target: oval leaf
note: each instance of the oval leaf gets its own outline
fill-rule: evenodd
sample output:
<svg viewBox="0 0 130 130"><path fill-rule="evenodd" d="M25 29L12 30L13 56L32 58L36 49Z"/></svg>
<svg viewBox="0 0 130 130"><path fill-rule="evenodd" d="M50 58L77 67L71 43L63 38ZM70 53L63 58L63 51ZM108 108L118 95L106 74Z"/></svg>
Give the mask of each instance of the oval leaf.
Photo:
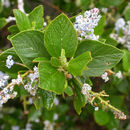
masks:
<svg viewBox="0 0 130 130"><path fill-rule="evenodd" d="M64 49L66 53L66 57L72 57L74 54L76 50L77 46L77 41L78 43L77 39L76 32L71 22L67 17L66 15L62 14L61 15L57 17L57 18L52 21L45 32L45 46L47 49L50 55L55 57L59 57L61 53L61 49Z"/></svg>

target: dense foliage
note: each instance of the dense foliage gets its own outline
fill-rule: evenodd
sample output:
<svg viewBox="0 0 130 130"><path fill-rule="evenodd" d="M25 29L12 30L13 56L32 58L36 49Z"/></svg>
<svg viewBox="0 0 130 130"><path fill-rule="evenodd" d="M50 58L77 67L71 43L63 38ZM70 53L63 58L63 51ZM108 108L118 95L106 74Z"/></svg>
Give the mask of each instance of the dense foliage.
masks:
<svg viewBox="0 0 130 130"><path fill-rule="evenodd" d="M130 18L130 10L128 1L124 0L74 0L54 0L53 3L45 0L42 4L41 0L23 2L23 0L14 1L10 0L2 0L0 4L0 28L1 30L0 43L1 48L0 59L0 123L1 129L8 130L18 130L24 129L28 130L43 129L47 130L60 129L103 129L114 130L123 129L130 130L129 115L129 105L128 103L130 99L129 95L130 89ZM61 13L52 20L50 16L44 16L44 10L47 15L46 3L49 7L49 11L51 7L59 13ZM4 45L5 40L2 35L6 28L8 28L8 43ZM35 6L37 5L31 12L31 6ZM14 9L16 5L19 9ZM9 13L13 10L13 14ZM32 5L28 4L32 2Z"/></svg>

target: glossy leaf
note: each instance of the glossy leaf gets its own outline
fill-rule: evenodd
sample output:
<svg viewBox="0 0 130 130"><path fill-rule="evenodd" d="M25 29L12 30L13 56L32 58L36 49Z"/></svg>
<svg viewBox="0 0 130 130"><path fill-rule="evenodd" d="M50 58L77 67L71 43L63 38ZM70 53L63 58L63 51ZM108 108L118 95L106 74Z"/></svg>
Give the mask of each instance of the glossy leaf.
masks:
<svg viewBox="0 0 130 130"><path fill-rule="evenodd" d="M13 37L11 38L11 42L13 45L16 51L16 52L25 65L29 68L32 68L33 64L32 63L33 59L37 58L38 57L49 57L49 56L44 46L44 40L43 42L44 35L43 33L39 31L30 30L28 31L24 31L19 33Z"/></svg>
<svg viewBox="0 0 130 130"><path fill-rule="evenodd" d="M41 29L43 26L44 21L43 16L43 6L41 5L37 7L29 14L29 16L28 17L32 27L36 29Z"/></svg>
<svg viewBox="0 0 130 130"><path fill-rule="evenodd" d="M20 31L22 31L26 30L31 29L31 25L30 22L28 18L29 17L25 15L27 14L25 14L19 10L16 9L12 12L14 12L14 15L16 19L16 23Z"/></svg>
<svg viewBox="0 0 130 130"><path fill-rule="evenodd" d="M71 60L70 60L69 64L67 68L68 72L74 75L75 76L81 76L83 71L86 67L90 60L91 61L92 60L91 55L91 53L89 52L85 52L75 58Z"/></svg>
<svg viewBox="0 0 130 130"><path fill-rule="evenodd" d="M84 40L86 41L82 41L79 45L77 50L76 55L77 56L83 53L83 52L90 51L93 59L92 60L92 61L88 63L88 70L85 70L83 73L84 76L98 76L102 74L105 70L110 69L113 67L120 61L123 56L123 52L120 50L110 45L102 43L98 41L90 40Z"/></svg>
<svg viewBox="0 0 130 130"><path fill-rule="evenodd" d="M49 63L45 62L41 62L40 64L39 62L39 72L40 80L39 87L45 90L47 90L53 92L57 94L61 94L64 90L65 81L65 77L63 73L61 72L60 72Z"/></svg>
<svg viewBox="0 0 130 130"><path fill-rule="evenodd" d="M76 32L71 22L67 17L66 15L62 14L56 18L52 21L48 27L45 32L45 46L47 49L50 55L55 57L59 57L61 54L61 49L64 49L66 53L66 57L72 57L74 54L76 50L77 46L77 41L78 43L77 39Z"/></svg>

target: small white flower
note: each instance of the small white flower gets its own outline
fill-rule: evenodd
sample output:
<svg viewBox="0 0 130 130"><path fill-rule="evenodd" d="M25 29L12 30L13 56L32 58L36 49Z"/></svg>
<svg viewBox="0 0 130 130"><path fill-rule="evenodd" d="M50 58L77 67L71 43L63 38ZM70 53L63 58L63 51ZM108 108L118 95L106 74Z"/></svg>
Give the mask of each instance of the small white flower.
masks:
<svg viewBox="0 0 130 130"><path fill-rule="evenodd" d="M17 96L17 92L13 92L12 98L15 98Z"/></svg>
<svg viewBox="0 0 130 130"><path fill-rule="evenodd" d="M105 82L109 81L108 73L106 71L105 73L101 75L101 77Z"/></svg>
<svg viewBox="0 0 130 130"><path fill-rule="evenodd" d="M18 9L24 13L25 13L24 7L24 3L23 0L18 0Z"/></svg>
<svg viewBox="0 0 130 130"><path fill-rule="evenodd" d="M125 20L123 18L119 18L115 24L115 30L118 32L120 29L124 29L125 24Z"/></svg>
<svg viewBox="0 0 130 130"><path fill-rule="evenodd" d="M59 100L60 99L56 98L54 99L54 103L56 106L59 105Z"/></svg>
<svg viewBox="0 0 130 130"><path fill-rule="evenodd" d="M22 77L19 75L18 74L16 81L18 86L22 81Z"/></svg>
<svg viewBox="0 0 130 130"><path fill-rule="evenodd" d="M14 64L15 63L14 60L13 60L11 55L9 55L6 60L6 67L10 69Z"/></svg>
<svg viewBox="0 0 130 130"><path fill-rule="evenodd" d="M98 111L99 109L99 107L95 107L95 111Z"/></svg>
<svg viewBox="0 0 130 130"><path fill-rule="evenodd" d="M114 75L120 79L124 77L123 76L120 70L119 72Z"/></svg>
<svg viewBox="0 0 130 130"><path fill-rule="evenodd" d="M101 10L103 13L107 13L108 12L108 8L102 8Z"/></svg>
<svg viewBox="0 0 130 130"><path fill-rule="evenodd" d="M43 27L47 26L47 22L44 22L43 26L45 26Z"/></svg>
<svg viewBox="0 0 130 130"><path fill-rule="evenodd" d="M8 93L8 89L6 88L4 88L3 91L6 95Z"/></svg>
<svg viewBox="0 0 130 130"><path fill-rule="evenodd" d="M87 92L92 90L92 87L88 84L85 83L85 85L84 83L81 91L81 93L85 95L89 93Z"/></svg>
<svg viewBox="0 0 130 130"><path fill-rule="evenodd" d="M57 120L58 119L58 115L59 114L55 113L53 119L53 120Z"/></svg>
<svg viewBox="0 0 130 130"><path fill-rule="evenodd" d="M33 104L33 99L31 97L28 99L29 103L29 104Z"/></svg>

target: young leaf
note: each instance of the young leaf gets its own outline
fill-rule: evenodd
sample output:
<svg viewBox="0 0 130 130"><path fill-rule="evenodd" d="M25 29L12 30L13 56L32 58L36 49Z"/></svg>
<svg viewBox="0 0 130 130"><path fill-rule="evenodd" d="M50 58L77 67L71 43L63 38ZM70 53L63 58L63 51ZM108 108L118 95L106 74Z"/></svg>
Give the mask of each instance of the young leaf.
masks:
<svg viewBox="0 0 130 130"><path fill-rule="evenodd" d="M17 55L14 49L15 48L12 48L8 49L2 53L0 55L0 71L2 71L8 73L12 78L16 78L17 77L17 73L21 70L26 70L26 68L18 65L16 64L14 64L9 70L6 66L6 60L9 55L12 55L13 56L13 60L16 62L21 63L21 61Z"/></svg>
<svg viewBox="0 0 130 130"><path fill-rule="evenodd" d="M74 98L74 107L77 113L80 115L81 112L83 111L81 109L83 106L84 108L87 102L87 100L86 96L81 93L81 87L75 83L74 86L75 86L74 90L75 89L76 96Z"/></svg>
<svg viewBox="0 0 130 130"><path fill-rule="evenodd" d="M61 64L60 62L56 57L52 57L51 60L51 65L55 67L59 67Z"/></svg>
<svg viewBox="0 0 130 130"><path fill-rule="evenodd" d="M67 89L66 87L64 91L68 96L72 96L73 95L73 91L71 87L69 86L67 86Z"/></svg>
<svg viewBox="0 0 130 130"><path fill-rule="evenodd" d="M26 30L31 29L31 25L30 22L28 18L29 17L25 15L27 14L25 14L19 10L16 9L12 12L14 12L14 15L16 19L16 23L20 31L22 31Z"/></svg>
<svg viewBox="0 0 130 130"><path fill-rule="evenodd" d="M7 23L5 18L0 18L0 29L2 29Z"/></svg>
<svg viewBox="0 0 130 130"><path fill-rule="evenodd" d="M35 29L41 29L43 26L44 21L43 16L43 6L41 5L37 7L28 15L28 17L30 22L32 26L34 26Z"/></svg>
<svg viewBox="0 0 130 130"><path fill-rule="evenodd" d="M92 58L91 57L91 53L90 52L86 52L84 53L83 53L77 57L71 60L70 60L69 64L67 68L68 72L74 75L75 76L81 76L83 71L89 62L89 60L90 62Z"/></svg>
<svg viewBox="0 0 130 130"><path fill-rule="evenodd" d="M65 81L65 77L63 73L61 72L60 72L49 63L45 62L40 62L39 65L39 76L40 80L39 83L39 87L45 90L47 90L53 92L57 94L61 94L64 90Z"/></svg>
<svg viewBox="0 0 130 130"><path fill-rule="evenodd" d="M13 25L9 27L8 30L11 34L12 35L8 35L7 39L8 38L9 41L11 38L12 37L18 33L19 33L19 30L17 26L15 25Z"/></svg>
<svg viewBox="0 0 130 130"><path fill-rule="evenodd" d="M62 14L56 18L52 21L48 27L45 32L45 46L47 49L50 55L55 57L59 57L61 53L61 49L64 49L66 53L66 57L68 57L68 58L73 56L76 50L78 41L77 42L77 37L76 32L71 22L67 17L66 15Z"/></svg>
<svg viewBox="0 0 130 130"><path fill-rule="evenodd" d="M38 57L49 57L49 56L44 46L44 40L43 42L44 36L44 34L42 32L33 30L27 30L29 31L24 31L19 33L13 37L11 38L11 42L13 45L16 51L16 52L25 65L29 68L32 68L33 64L32 63L33 59L37 58Z"/></svg>
<svg viewBox="0 0 130 130"><path fill-rule="evenodd" d="M49 62L48 58L44 57L39 57L37 58L36 58L32 61L35 62Z"/></svg>
<svg viewBox="0 0 130 130"><path fill-rule="evenodd" d="M92 61L88 63L88 70L85 70L83 73L84 76L98 76L102 74L105 70L110 69L116 65L121 59L123 56L123 52L120 50L110 45L102 43L98 41L90 40L86 40L82 41L79 45L76 53L76 57L77 56L83 53L83 52L90 51L92 55L93 60Z"/></svg>

